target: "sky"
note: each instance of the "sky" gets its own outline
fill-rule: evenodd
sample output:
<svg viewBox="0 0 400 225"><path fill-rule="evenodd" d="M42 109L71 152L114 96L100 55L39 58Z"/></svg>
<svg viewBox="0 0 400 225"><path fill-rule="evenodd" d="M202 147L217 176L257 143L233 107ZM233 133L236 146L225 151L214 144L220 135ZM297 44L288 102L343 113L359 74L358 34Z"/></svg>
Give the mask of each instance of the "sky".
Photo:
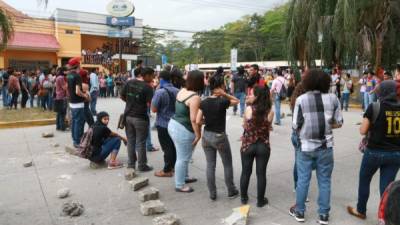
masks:
<svg viewBox="0 0 400 225"><path fill-rule="evenodd" d="M133 16L143 19L144 24L152 27L161 28L186 30L195 31L202 31L217 28L225 24L239 19L244 15L256 13L261 13L280 5L287 0L132 0L136 8ZM38 5L38 0L2 0L16 9L33 16L49 16L55 8L59 8L99 13L106 13L106 6L111 0L50 0L47 8Z"/></svg>

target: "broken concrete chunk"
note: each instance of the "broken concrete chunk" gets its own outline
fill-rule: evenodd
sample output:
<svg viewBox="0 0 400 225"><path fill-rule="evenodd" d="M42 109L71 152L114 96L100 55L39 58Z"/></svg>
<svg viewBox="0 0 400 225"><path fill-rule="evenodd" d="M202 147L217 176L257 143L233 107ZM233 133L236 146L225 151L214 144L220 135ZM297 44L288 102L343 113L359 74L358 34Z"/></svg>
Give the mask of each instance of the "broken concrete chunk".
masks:
<svg viewBox="0 0 400 225"><path fill-rule="evenodd" d="M130 181L129 180L129 184L130 184L133 191L137 191L144 187L146 187L149 183L149 179L145 177L138 177L134 179Z"/></svg>
<svg viewBox="0 0 400 225"><path fill-rule="evenodd" d="M140 209L141 213L145 216L154 215L164 213L166 209L164 203L163 203L159 200L152 200L143 203L140 205Z"/></svg>
<svg viewBox="0 0 400 225"><path fill-rule="evenodd" d="M159 190L153 187L150 188L142 191L141 190L138 194L139 198L140 201L144 202L152 200L156 200L159 199Z"/></svg>
<svg viewBox="0 0 400 225"><path fill-rule="evenodd" d="M31 160L32 161L25 162L23 165L25 168L33 166L33 161Z"/></svg>
<svg viewBox="0 0 400 225"><path fill-rule="evenodd" d="M67 188L63 188L57 191L57 197L62 199L68 197L70 193L70 190Z"/></svg>
<svg viewBox="0 0 400 225"><path fill-rule="evenodd" d="M176 216L178 215L172 214L168 214L166 215L160 216L153 219L153 225L180 225L180 219Z"/></svg>
<svg viewBox="0 0 400 225"><path fill-rule="evenodd" d="M135 169L131 168L128 168L125 173L125 179L129 181L130 181L136 177L136 173Z"/></svg>
<svg viewBox="0 0 400 225"><path fill-rule="evenodd" d="M84 208L82 204L78 202L67 202L69 203L64 203L62 207L62 211L61 215L64 216L68 216L75 217L79 216L84 212Z"/></svg>
<svg viewBox="0 0 400 225"><path fill-rule="evenodd" d="M223 224L226 225L247 225L248 216L249 216L250 207L249 205L245 205L243 206L238 208L234 208L233 211L233 212L230 216L223 220Z"/></svg>
<svg viewBox="0 0 400 225"><path fill-rule="evenodd" d="M43 134L42 132L42 137L45 138L49 138L54 137L54 133L50 132L44 132Z"/></svg>

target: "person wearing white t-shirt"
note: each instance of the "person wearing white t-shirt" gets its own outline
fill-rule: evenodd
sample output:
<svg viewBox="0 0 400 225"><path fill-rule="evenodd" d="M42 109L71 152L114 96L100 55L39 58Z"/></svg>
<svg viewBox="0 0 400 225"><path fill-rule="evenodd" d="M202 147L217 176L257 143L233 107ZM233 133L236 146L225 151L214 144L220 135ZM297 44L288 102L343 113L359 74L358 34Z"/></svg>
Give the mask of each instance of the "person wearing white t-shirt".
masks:
<svg viewBox="0 0 400 225"><path fill-rule="evenodd" d="M286 81L282 73L282 71L278 70L277 73L278 76L277 77L272 83L271 89L270 91L272 96L274 96L275 116L276 119L274 124L277 125L281 125L281 102L282 100L280 94L282 87L284 87Z"/></svg>
<svg viewBox="0 0 400 225"><path fill-rule="evenodd" d="M364 99L364 95L366 90L367 74L369 73L365 72L364 72L363 76L359 81L360 86L361 84L360 91L360 100L362 104L362 108L365 109Z"/></svg>

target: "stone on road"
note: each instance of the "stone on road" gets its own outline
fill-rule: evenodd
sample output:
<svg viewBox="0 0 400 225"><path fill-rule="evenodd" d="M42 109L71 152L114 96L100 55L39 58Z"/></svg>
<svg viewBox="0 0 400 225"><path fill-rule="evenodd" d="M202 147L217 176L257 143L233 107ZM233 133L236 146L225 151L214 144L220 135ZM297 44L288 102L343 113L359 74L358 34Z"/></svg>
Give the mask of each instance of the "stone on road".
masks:
<svg viewBox="0 0 400 225"><path fill-rule="evenodd" d="M156 200L159 199L159 190L153 187L150 188L142 191L141 190L138 194L139 198L140 201L144 202L152 200Z"/></svg>
<svg viewBox="0 0 400 225"><path fill-rule="evenodd" d="M160 216L153 219L153 225L178 225L180 224L180 220L177 215L173 214L165 214L167 215Z"/></svg>
<svg viewBox="0 0 400 225"><path fill-rule="evenodd" d="M70 189L66 188L61 188L63 189L59 189L57 192L57 197L62 199L68 197L70 193Z"/></svg>
<svg viewBox="0 0 400 225"><path fill-rule="evenodd" d="M146 216L160 214L165 212L166 211L164 203L159 200L152 200L142 203L140 206L140 210L142 214L142 215Z"/></svg>
<svg viewBox="0 0 400 225"><path fill-rule="evenodd" d="M146 187L149 183L149 179L145 177L138 177L134 179L130 181L129 180L129 184L130 184L133 191L137 191L144 187Z"/></svg>
<svg viewBox="0 0 400 225"><path fill-rule="evenodd" d="M125 173L125 179L129 181L130 181L136 177L136 173L135 169L131 168L128 168Z"/></svg>
<svg viewBox="0 0 400 225"><path fill-rule="evenodd" d="M42 132L42 137L45 138L50 138L54 137L54 133L50 132L44 132L43 134Z"/></svg>
<svg viewBox="0 0 400 225"><path fill-rule="evenodd" d="M25 168L33 166L33 161L31 160L26 162L22 165L25 167Z"/></svg>
<svg viewBox="0 0 400 225"><path fill-rule="evenodd" d="M81 203L74 201L76 202L72 202L64 203L62 206L62 211L61 215L63 216L67 216L76 217L81 215L84 211L84 207Z"/></svg>

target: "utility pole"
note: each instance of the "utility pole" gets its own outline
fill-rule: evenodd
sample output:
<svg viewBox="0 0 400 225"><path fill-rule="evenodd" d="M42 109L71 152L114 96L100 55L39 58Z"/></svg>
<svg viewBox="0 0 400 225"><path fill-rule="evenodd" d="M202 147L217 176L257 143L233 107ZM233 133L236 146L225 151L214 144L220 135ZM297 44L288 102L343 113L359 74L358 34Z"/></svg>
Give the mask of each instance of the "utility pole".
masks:
<svg viewBox="0 0 400 225"><path fill-rule="evenodd" d="M119 39L119 72L122 73L123 66L122 63L122 40L123 40L121 36ZM119 30L122 32L123 27L121 26L119 26Z"/></svg>

